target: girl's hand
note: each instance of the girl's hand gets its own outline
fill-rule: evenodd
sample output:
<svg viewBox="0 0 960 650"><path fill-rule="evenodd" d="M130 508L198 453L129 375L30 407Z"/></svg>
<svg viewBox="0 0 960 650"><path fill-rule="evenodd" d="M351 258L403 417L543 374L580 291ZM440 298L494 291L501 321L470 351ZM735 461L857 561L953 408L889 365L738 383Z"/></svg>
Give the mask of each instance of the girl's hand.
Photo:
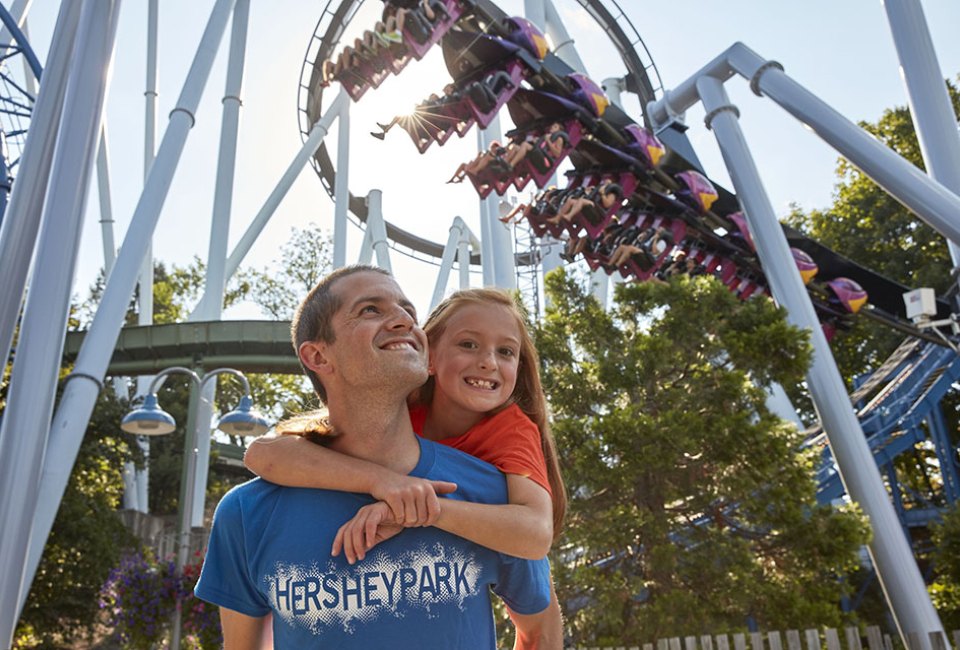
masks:
<svg viewBox="0 0 960 650"><path fill-rule="evenodd" d="M337 557L342 549L349 564L353 565L356 561L365 559L365 554L377 544L398 534L404 527L396 523L391 510L386 503L381 501L361 507L355 516L338 530L332 548L332 555Z"/></svg>
<svg viewBox="0 0 960 650"><path fill-rule="evenodd" d="M457 488L457 484L443 481L434 481L391 473L377 483L371 494L377 500L385 503L389 508L396 524L406 527L432 526L441 512L438 496L454 492Z"/></svg>

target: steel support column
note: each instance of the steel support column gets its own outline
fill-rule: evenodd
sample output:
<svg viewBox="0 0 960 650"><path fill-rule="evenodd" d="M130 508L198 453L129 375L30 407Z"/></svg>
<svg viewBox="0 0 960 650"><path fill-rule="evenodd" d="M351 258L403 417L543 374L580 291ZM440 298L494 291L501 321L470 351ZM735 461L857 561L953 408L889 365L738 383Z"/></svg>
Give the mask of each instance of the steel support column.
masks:
<svg viewBox="0 0 960 650"><path fill-rule="evenodd" d="M928 174L955 194L960 195L960 134L957 127L957 122L936 55L920 0L884 0L884 6L901 66L908 95L911 116L916 130L924 163ZM954 267L960 266L960 247L948 239L948 246Z"/></svg>
<svg viewBox="0 0 960 650"><path fill-rule="evenodd" d="M810 332L814 353L813 364L807 376L808 386L847 492L870 519L874 533L869 549L904 641L912 633L926 634L943 630L893 506L890 501L858 420L847 398L847 392L798 271L792 263L789 247L740 128L737 108L731 104L721 81L708 75L696 79L696 88L707 112L706 123L714 132L757 247L757 251L775 299L788 310L789 320L795 325Z"/></svg>
<svg viewBox="0 0 960 650"><path fill-rule="evenodd" d="M44 75L44 84L33 109L31 125L19 166L19 179L12 191L0 232L0 301L0 359L7 360L12 344L41 219L55 145L60 124L68 71L80 14L80 3L71 2L61 4Z"/></svg>
<svg viewBox="0 0 960 650"><path fill-rule="evenodd" d="M44 202L33 277L24 308L17 354L11 375L7 406L0 431L0 494L7 495L0 503L0 575L5 576L0 591L0 647L9 648L19 615L32 573L25 571L41 473L57 384L84 211L100 133L119 10L119 0L84 4L80 14L63 102L63 111L49 176L57 182L50 184Z"/></svg>
<svg viewBox="0 0 960 650"><path fill-rule="evenodd" d="M337 165L334 186L334 206L333 265L334 269L340 268L346 265L346 257L349 199L350 121L350 102L341 105L339 116L337 148Z"/></svg>
<svg viewBox="0 0 960 650"><path fill-rule="evenodd" d="M448 283L449 277L457 251L458 242L462 240L462 234L465 227L463 220L459 217L455 217L449 229L447 242L442 253L440 266L436 277L437 277L429 308L431 312L440 302L443 298Z"/></svg>
<svg viewBox="0 0 960 650"><path fill-rule="evenodd" d="M202 316L198 316L198 320L212 321L221 320L226 282L225 272L236 164L237 143L240 119L250 0L237 0L234 8L224 96L222 102L221 131L208 252ZM203 390L201 397L197 403L197 414L187 414L196 427L194 438L197 450L196 480L193 485L190 519L192 525L198 527L204 524L205 499L209 470L211 424L217 382L211 381L202 386L192 384L191 391Z"/></svg>
<svg viewBox="0 0 960 650"><path fill-rule="evenodd" d="M499 196L492 193L481 201L481 235L482 249L481 260L483 268L484 285L510 289L516 289L516 278L512 240L510 232L499 219ZM487 150L493 141L501 139L501 129L498 115L486 129L478 132L478 146L481 151Z"/></svg>
<svg viewBox="0 0 960 650"><path fill-rule="evenodd" d="M368 214L361 254L361 263L366 264L370 262L374 253L376 253L377 265L391 273L393 272L389 256L389 241L387 235L385 222L382 211L382 194L380 190L374 189L369 192L367 198Z"/></svg>
<svg viewBox="0 0 960 650"><path fill-rule="evenodd" d="M314 125L304 143L264 203L231 253L226 263L225 278L227 282L236 272L240 264L251 248L304 167L326 137L333 121L339 117L343 106L350 101L349 95L342 89L324 115ZM207 300L205 295L200 301Z"/></svg>

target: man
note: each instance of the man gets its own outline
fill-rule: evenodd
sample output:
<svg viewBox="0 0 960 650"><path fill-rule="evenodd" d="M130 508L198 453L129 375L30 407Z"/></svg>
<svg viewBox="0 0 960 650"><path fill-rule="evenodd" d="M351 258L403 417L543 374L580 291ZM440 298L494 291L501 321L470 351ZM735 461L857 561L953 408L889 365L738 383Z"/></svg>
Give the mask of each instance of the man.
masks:
<svg viewBox="0 0 960 650"><path fill-rule="evenodd" d="M226 650L260 648L270 613L277 648L495 648L495 636L488 590L492 588L508 605L518 630L518 648L561 647L559 613L555 606L546 610L551 595L547 561L529 562L505 556L434 528L409 528L374 548L363 561L349 565L342 555L328 555L337 529L371 499L359 494L321 490L285 488L256 479L228 492L218 507L197 595L220 606ZM336 433L329 442L330 448L412 476L438 481L457 481L455 498L494 503L507 502L505 479L494 467L451 449L419 438L413 433L406 405L407 395L427 379L427 343L412 306L390 275L374 267L347 267L328 275L304 300L294 320L294 342L305 370L329 410L330 424Z"/></svg>

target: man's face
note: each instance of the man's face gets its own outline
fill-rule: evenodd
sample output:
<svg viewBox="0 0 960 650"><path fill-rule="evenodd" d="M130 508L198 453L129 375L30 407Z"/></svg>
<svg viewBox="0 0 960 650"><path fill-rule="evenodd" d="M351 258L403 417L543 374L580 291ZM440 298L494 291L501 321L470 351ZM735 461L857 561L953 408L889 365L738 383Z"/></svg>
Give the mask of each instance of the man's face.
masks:
<svg viewBox="0 0 960 650"><path fill-rule="evenodd" d="M331 373L323 378L326 385L333 386L327 381L338 382L347 389L394 388L404 394L422 385L427 379L427 341L424 333L417 323L415 310L392 277L380 273L361 271L337 280L331 289L339 299L340 306L333 318L334 343L323 344L325 355L331 363Z"/></svg>

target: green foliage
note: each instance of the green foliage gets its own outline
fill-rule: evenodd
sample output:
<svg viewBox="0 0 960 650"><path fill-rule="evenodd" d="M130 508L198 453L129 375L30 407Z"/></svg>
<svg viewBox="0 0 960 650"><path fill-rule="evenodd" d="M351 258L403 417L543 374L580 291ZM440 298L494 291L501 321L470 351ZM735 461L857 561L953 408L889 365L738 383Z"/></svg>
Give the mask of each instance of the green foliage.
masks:
<svg viewBox="0 0 960 650"><path fill-rule="evenodd" d="M303 229L293 228L290 239L282 246L280 258L274 261L269 269L245 271L242 275L243 281L249 284L251 299L270 316L278 320L290 319L299 303L315 284L332 269L332 241L329 234L325 232L316 223L310 223Z"/></svg>
<svg viewBox="0 0 960 650"><path fill-rule="evenodd" d="M546 286L552 304L537 341L544 363L544 376L571 501L568 527L553 559L561 602L566 606L569 631L577 644L604 645L675 635L743 628L749 615L763 628L841 623L839 602L843 587L838 578L856 566L858 548L866 539L866 525L856 513L817 506L812 475L815 452L799 452L800 434L766 410L764 387L771 382L798 383L811 358L804 334L786 324L783 312L762 298L741 303L711 277L679 278L669 284L633 283L617 287L615 306L608 313L580 286L561 272L548 276Z"/></svg>
<svg viewBox="0 0 960 650"><path fill-rule="evenodd" d="M97 593L112 567L117 564L122 549L137 544L128 533L116 513L122 493L122 466L131 456L128 447L128 436L120 432L119 423L124 407L105 391L101 396L86 433L16 632L17 647L65 647L78 637L87 635L97 612Z"/></svg>
<svg viewBox="0 0 960 650"><path fill-rule="evenodd" d="M936 547L934 558L937 578L929 588L934 604L946 629L951 630L960 629L960 504L956 504L943 516L943 521L932 529L932 539Z"/></svg>

